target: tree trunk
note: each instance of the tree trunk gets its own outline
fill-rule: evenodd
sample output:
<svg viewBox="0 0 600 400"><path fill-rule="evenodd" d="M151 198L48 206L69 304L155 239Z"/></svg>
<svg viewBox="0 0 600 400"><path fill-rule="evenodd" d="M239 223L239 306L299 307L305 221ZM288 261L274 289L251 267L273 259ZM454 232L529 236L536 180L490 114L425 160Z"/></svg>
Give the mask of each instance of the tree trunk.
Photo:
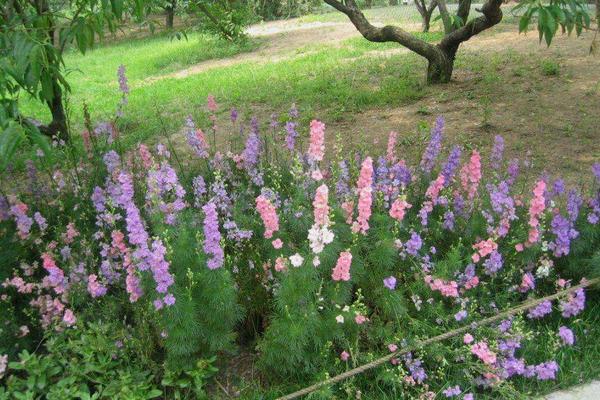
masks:
<svg viewBox="0 0 600 400"><path fill-rule="evenodd" d="M172 0L165 6L166 18L166 28L170 30L173 29L174 23L174 15L176 7L176 0Z"/></svg>
<svg viewBox="0 0 600 400"><path fill-rule="evenodd" d="M595 3L596 13L596 17L597 29L600 29L600 0L596 0Z"/></svg>
<svg viewBox="0 0 600 400"><path fill-rule="evenodd" d="M430 23L433 10L432 8L432 10L428 12L426 10L422 16L422 32L426 32L425 33L429 32L430 28Z"/></svg>
<svg viewBox="0 0 600 400"><path fill-rule="evenodd" d="M455 58L458 47L450 49L442 49L436 57L428 61L427 80L428 84L447 83L451 80Z"/></svg>
<svg viewBox="0 0 600 400"><path fill-rule="evenodd" d="M453 62L448 60L436 60L434 61L429 61L428 65L427 76L427 83L430 84L448 83L451 78L453 70Z"/></svg>
<svg viewBox="0 0 600 400"><path fill-rule="evenodd" d="M365 0L365 8L370 9L372 7L373 1L374 0Z"/></svg>
<svg viewBox="0 0 600 400"><path fill-rule="evenodd" d="M65 141L69 141L69 135L67 123L67 119L62 100L62 89L57 82L54 82L54 96L52 101L46 101L52 116L52 120L49 125L41 128L41 132L48 136L55 136Z"/></svg>

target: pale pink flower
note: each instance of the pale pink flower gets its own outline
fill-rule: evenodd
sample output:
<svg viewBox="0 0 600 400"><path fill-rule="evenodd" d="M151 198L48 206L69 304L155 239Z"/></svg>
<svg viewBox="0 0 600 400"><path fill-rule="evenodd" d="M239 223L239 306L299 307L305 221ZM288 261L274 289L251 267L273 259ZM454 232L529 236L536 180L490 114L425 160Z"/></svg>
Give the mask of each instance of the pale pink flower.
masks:
<svg viewBox="0 0 600 400"><path fill-rule="evenodd" d="M546 188L546 184L544 180L539 180L536 184L533 190L533 197L530 203L529 214L529 224L531 228L529 232L528 239L525 244L529 246L536 242L540 240L539 223L539 217L543 212L545 208L545 202L544 193Z"/></svg>
<svg viewBox="0 0 600 400"><path fill-rule="evenodd" d="M310 124L310 142L308 152L309 158L313 161L319 161L323 160L324 156L325 148L324 142L325 130L325 124L317 120L312 120Z"/></svg>
<svg viewBox="0 0 600 400"><path fill-rule="evenodd" d="M286 259L283 257L278 257L275 262L275 267L274 267L277 272L281 272L286 270L287 269L286 264Z"/></svg>
<svg viewBox="0 0 600 400"><path fill-rule="evenodd" d="M350 267L352 258L352 254L347 251L341 253L333 270L332 275L332 279L335 281L350 281Z"/></svg>
<svg viewBox="0 0 600 400"><path fill-rule="evenodd" d="M138 150L142 163L143 167L147 170L151 169L154 165L155 162L151 153L147 146L144 144L140 144L138 148Z"/></svg>
<svg viewBox="0 0 600 400"><path fill-rule="evenodd" d="M340 355L340 359L343 361L347 361L349 359L350 355L347 351L343 351Z"/></svg>
<svg viewBox="0 0 600 400"><path fill-rule="evenodd" d="M478 262L480 259L480 257L485 257L489 255L493 252L497 250L498 246L492 238L488 238L487 240L483 240L473 245L472 247L477 250L477 253L473 254L472 259L474 262Z"/></svg>
<svg viewBox="0 0 600 400"><path fill-rule="evenodd" d="M77 320L72 310L70 309L66 309L63 316L63 321L67 326L71 326L75 324Z"/></svg>
<svg viewBox="0 0 600 400"><path fill-rule="evenodd" d="M372 186L373 166L371 157L367 157L362 164L357 186L358 186L359 195L358 206L358 215L356 223L357 224L354 230L357 230L365 235L369 228L369 220L371 215L372 197Z"/></svg>
<svg viewBox="0 0 600 400"><path fill-rule="evenodd" d="M346 201L344 201L341 205L342 210L344 211L344 214L346 218L346 223L350 225L352 224L353 218L354 202L350 200Z"/></svg>
<svg viewBox="0 0 600 400"><path fill-rule="evenodd" d="M426 192L426 196L430 198L434 204L437 199L439 195L439 194L443 187L445 182L445 177L441 174L435 179L437 180L432 181Z"/></svg>
<svg viewBox="0 0 600 400"><path fill-rule="evenodd" d="M315 169L311 174L312 179L313 179L316 181L321 181L323 178L323 176L320 170L321 169Z"/></svg>
<svg viewBox="0 0 600 400"><path fill-rule="evenodd" d="M402 221L406 213L406 210L411 208L413 206L406 201L404 197L398 197L392 204L389 212L390 216L400 222Z"/></svg>
<svg viewBox="0 0 600 400"><path fill-rule="evenodd" d="M275 249L281 249L283 245L283 241L282 240L278 238L278 239L272 241L272 244Z"/></svg>
<svg viewBox="0 0 600 400"><path fill-rule="evenodd" d="M397 141L397 137L398 133L394 131L391 131L388 138L386 157L386 160L391 163L395 162L396 157L395 152L395 148Z"/></svg>
<svg viewBox="0 0 600 400"><path fill-rule="evenodd" d="M65 235L64 240L66 244L72 243L75 237L79 236L79 233L75 227L74 223L70 222L67 226L67 230Z"/></svg>
<svg viewBox="0 0 600 400"><path fill-rule="evenodd" d="M265 227L264 237L268 239L272 237L274 232L279 231L279 221L275 207L271 203L269 199L262 195L259 195L256 199L256 208L259 213Z"/></svg>
<svg viewBox="0 0 600 400"><path fill-rule="evenodd" d="M471 352L479 358L483 362L488 365L496 363L496 354L490 350L486 342L477 342L471 346Z"/></svg>
<svg viewBox="0 0 600 400"><path fill-rule="evenodd" d="M389 344L388 346L388 350L392 353L396 352L398 350L398 346L395 344Z"/></svg>
<svg viewBox="0 0 600 400"><path fill-rule="evenodd" d="M355 322L359 325L361 325L367 321L367 318L364 316L360 314L357 314L355 317Z"/></svg>
<svg viewBox="0 0 600 400"><path fill-rule="evenodd" d="M515 250L518 252L522 252L524 249L524 247L522 243L519 243L515 245Z"/></svg>
<svg viewBox="0 0 600 400"><path fill-rule="evenodd" d="M482 176L481 173L481 158L479 153L477 150L473 150L469 163L464 165L461 170L460 174L461 182L463 189L468 193L468 197L471 201L474 198L478 188L479 182Z"/></svg>
<svg viewBox="0 0 600 400"><path fill-rule="evenodd" d="M469 344L473 342L474 341L474 337L471 334L467 333L463 336L463 341L465 344Z"/></svg>
<svg viewBox="0 0 600 400"><path fill-rule="evenodd" d="M432 290L436 291L440 291L441 294L446 297L459 297L458 290L458 286L457 282L453 281L446 282L438 278L434 279L431 275L424 275L424 281L429 285Z"/></svg>
<svg viewBox="0 0 600 400"><path fill-rule="evenodd" d="M317 188L315 196L313 203L314 211L314 217L315 223L319 226L325 226L329 224L329 220L328 191L328 187L324 184Z"/></svg>

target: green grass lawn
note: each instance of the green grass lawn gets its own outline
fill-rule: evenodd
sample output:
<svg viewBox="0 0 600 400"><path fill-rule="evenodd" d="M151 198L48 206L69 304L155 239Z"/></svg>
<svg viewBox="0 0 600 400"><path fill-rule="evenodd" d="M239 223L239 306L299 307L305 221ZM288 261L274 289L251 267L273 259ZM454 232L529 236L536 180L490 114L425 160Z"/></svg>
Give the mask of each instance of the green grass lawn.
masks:
<svg viewBox="0 0 600 400"><path fill-rule="evenodd" d="M74 52L67 55L65 59L72 91L69 97L71 120L76 131L81 129L83 103L87 104L95 121L112 118L120 99L117 78L117 68L122 64L126 66L126 73L131 91L125 115L121 122L126 134L125 145L151 138L165 126L169 133L178 132L186 116L191 114L202 121L204 106L207 94L213 94L222 105L221 111L226 114L233 105L243 111L265 109L283 111L293 102L301 103L305 115L333 120L366 107L394 104L398 105L420 98L423 94L423 78L425 63L420 57L408 53L392 57L382 62L376 62L363 56L374 50L386 50L400 47L394 43L375 44L358 37L345 40L339 45L317 44L290 51L282 60L272 63L250 61L214 68L182 78L172 78L163 76L206 60L224 58L259 48L263 39L251 39L241 44L233 44L202 34L190 34L187 40L179 40L163 35L103 45L83 55ZM21 103L23 112L45 121L50 118L45 106L23 96ZM439 33L419 34L425 40L438 40Z"/></svg>

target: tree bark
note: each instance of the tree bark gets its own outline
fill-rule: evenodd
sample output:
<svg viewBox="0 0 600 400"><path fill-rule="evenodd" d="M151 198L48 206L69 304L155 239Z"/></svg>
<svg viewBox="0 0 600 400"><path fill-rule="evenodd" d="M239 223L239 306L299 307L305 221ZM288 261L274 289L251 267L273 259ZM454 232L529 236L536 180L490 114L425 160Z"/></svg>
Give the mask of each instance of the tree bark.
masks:
<svg viewBox="0 0 600 400"><path fill-rule="evenodd" d="M434 11L437 5L437 0L431 0L429 7L428 8L427 4L425 0L414 0L415 5L422 18L422 32L429 32L430 27L430 23L433 11Z"/></svg>
<svg viewBox="0 0 600 400"><path fill-rule="evenodd" d="M62 100L62 88L56 76L52 76L52 89L53 95L52 99L46 101L52 116L52 120L49 125L41 130L43 133L49 136L55 136L62 140L69 141L69 135L66 115ZM48 20L47 35L48 39L52 45L56 46L55 41L55 24L53 19L49 16ZM47 0L42 0L37 3L37 12L40 16L50 12L49 4Z"/></svg>
<svg viewBox="0 0 600 400"><path fill-rule="evenodd" d="M165 24L167 29L173 29L174 23L174 17L176 6L176 0L172 0L165 6L166 18Z"/></svg>
<svg viewBox="0 0 600 400"><path fill-rule="evenodd" d="M62 89L56 80L53 85L54 96L52 100L46 102L52 116L52 120L49 125L40 127L40 131L44 134L51 137L56 137L65 141L70 141L70 136L68 130L67 119L62 99Z"/></svg>
<svg viewBox="0 0 600 400"><path fill-rule="evenodd" d="M445 83L450 81L452 74L455 57L460 44L481 32L495 25L501 21L502 17L501 5L503 0L488 0L483 5L480 11L482 15L459 27L447 27L445 36L439 44L435 45L418 38L399 27L389 25L382 27L377 27L369 23L365 16L359 9L355 0L347 0L343 2L336 0L323 0L328 4L347 16L364 38L373 42L396 42L428 60L427 83ZM470 0L460 0L458 15L466 20L470 6ZM423 0L415 0L418 9L427 9ZM437 0L433 0L431 4L437 5Z"/></svg>

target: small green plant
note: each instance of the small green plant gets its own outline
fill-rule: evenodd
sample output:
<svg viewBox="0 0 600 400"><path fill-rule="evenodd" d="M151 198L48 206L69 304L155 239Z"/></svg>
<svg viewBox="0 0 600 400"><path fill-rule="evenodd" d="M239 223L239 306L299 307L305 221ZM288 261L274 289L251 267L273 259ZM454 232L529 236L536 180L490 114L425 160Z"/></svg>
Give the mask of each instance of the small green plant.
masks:
<svg viewBox="0 0 600 400"><path fill-rule="evenodd" d="M214 365L216 357L198 360L194 368L178 371L166 370L161 383L168 393L170 393L169 398L179 399L182 398L188 398L191 396L195 399L207 399L208 397L205 388L207 380L215 374L218 370Z"/></svg>
<svg viewBox="0 0 600 400"><path fill-rule="evenodd" d="M8 364L9 375L5 383L5 391L0 393L0 398L13 399L70 399L74 398L87 399L153 399L162 395L162 391L155 386L153 373L135 357L136 339L119 338L122 330L115 324L98 322L81 329L68 329L61 334L49 333L46 345L46 354L31 353L25 350L19 354L19 360Z"/></svg>
<svg viewBox="0 0 600 400"><path fill-rule="evenodd" d="M560 72L560 67L559 63L555 60L549 59L545 59L540 62L540 66L542 75L547 76L558 76Z"/></svg>

